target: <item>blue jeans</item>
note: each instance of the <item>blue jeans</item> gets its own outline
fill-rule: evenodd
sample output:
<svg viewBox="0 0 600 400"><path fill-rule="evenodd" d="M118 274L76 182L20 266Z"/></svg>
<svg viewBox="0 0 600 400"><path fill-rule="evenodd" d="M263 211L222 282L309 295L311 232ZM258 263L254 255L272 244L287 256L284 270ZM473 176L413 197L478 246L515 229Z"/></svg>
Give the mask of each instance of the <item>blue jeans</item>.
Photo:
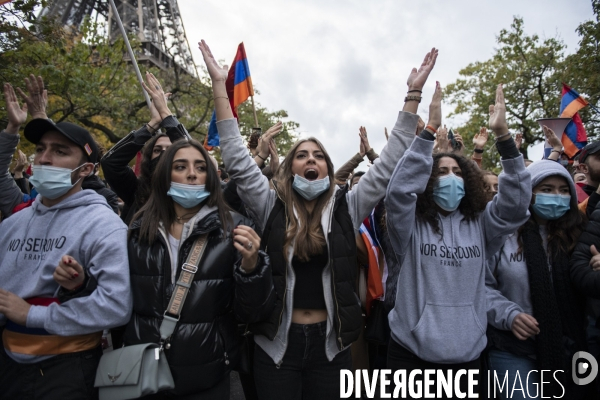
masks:
<svg viewBox="0 0 600 400"><path fill-rule="evenodd" d="M340 369L352 369L352 363L351 354L348 348L337 354L331 362L327 359L325 352L326 330L326 322L305 325L292 323L288 335L288 345L282 362L279 366L256 344L254 359L254 373L258 397L262 400L299 400L304 399L317 400L321 399L326 400L337 399L340 395Z"/></svg>
<svg viewBox="0 0 600 400"><path fill-rule="evenodd" d="M539 372L533 372L529 374L530 371L538 369L535 360L528 357L517 356L509 352L502 351L492 348L488 354L490 373L489 391L493 396L494 390L498 397L502 399L535 399L540 398ZM494 373L496 374L499 385L504 385L502 392L494 379ZM503 381L508 370L508 378L505 384ZM518 371L520 379L514 383ZM518 390L520 387L524 391ZM513 392L513 384L515 388Z"/></svg>

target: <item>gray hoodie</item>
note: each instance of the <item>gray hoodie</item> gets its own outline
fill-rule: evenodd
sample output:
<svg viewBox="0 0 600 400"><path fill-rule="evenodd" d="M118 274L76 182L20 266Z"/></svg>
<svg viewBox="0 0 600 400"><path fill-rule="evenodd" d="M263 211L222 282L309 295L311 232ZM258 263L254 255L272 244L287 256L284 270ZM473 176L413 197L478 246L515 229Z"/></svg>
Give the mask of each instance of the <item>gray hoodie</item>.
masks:
<svg viewBox="0 0 600 400"><path fill-rule="evenodd" d="M387 225L396 260L394 264L402 266L398 277L395 304L389 315L391 334L394 340L423 360L438 363L459 363L471 361L479 357L486 344L486 315L485 260L500 248L507 234L514 232L529 216L528 207L531 195L529 174L525 168L522 156L502 161L503 171L499 177L499 192L475 221L467 221L458 209L446 216L438 215L441 234L436 233L430 225L417 219L415 213L417 195L424 191L431 174L433 142L417 137L398 164L390 181L385 202L387 213Z"/></svg>
<svg viewBox="0 0 600 400"><path fill-rule="evenodd" d="M270 187L268 180L261 172L255 162L251 159L243 142L235 118L217 122L220 138L223 161L232 180L236 182L238 193L257 226L262 232L278 196ZM400 112L387 144L368 172L361 179L361 183L346 195L349 211L356 234L364 220L383 197L394 167L414 137L418 116L407 112ZM287 267L287 295L282 318L282 324L273 342L261 335L255 336L255 341L273 360L276 364L280 363L287 349L288 333L292 318L295 277L291 262L294 252L293 243L287 251L288 260ZM331 277L331 267L328 263L322 274L325 300L328 314L325 352L329 360L333 359L339 352L333 332L333 324L331 319L334 314ZM329 233L335 195L333 195L323 212L321 219L324 233Z"/></svg>
<svg viewBox="0 0 600 400"><path fill-rule="evenodd" d="M43 206L40 194L31 206L17 213L0 223L0 287L25 299L37 297L46 298L56 298L60 286L53 280L53 273L63 255L70 255L92 276L97 280L97 287L89 296L72 299L62 304L55 303L48 306L31 306L26 323L27 328L41 328L54 335L69 336L93 333L124 324L130 319L132 307L127 250L127 228L107 204L105 198L90 190L83 190L68 197L53 207ZM35 362L38 358L8 353L18 362ZM6 325L6 317L0 313L0 326Z"/></svg>

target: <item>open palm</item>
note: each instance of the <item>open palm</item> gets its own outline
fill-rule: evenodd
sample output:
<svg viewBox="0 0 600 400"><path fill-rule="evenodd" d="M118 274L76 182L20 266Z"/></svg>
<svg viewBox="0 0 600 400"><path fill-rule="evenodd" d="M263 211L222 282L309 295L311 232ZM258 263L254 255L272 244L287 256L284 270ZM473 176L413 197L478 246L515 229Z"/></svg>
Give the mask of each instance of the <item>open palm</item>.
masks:
<svg viewBox="0 0 600 400"><path fill-rule="evenodd" d="M21 107L18 101L17 97L13 88L9 83L5 83L4 88L4 93L6 104L7 114L10 125L19 126L26 122L27 118L27 104L25 104Z"/></svg>
<svg viewBox="0 0 600 400"><path fill-rule="evenodd" d="M203 39L199 44L199 48L202 53L208 72L213 82L218 81L226 81L228 74L228 66L224 65L223 67L219 66L210 49Z"/></svg>
<svg viewBox="0 0 600 400"><path fill-rule="evenodd" d="M409 89L421 90L426 82L429 75L435 65L436 60L438 55L438 50L432 47L432 50L427 53L419 69L413 68L408 78L407 82Z"/></svg>

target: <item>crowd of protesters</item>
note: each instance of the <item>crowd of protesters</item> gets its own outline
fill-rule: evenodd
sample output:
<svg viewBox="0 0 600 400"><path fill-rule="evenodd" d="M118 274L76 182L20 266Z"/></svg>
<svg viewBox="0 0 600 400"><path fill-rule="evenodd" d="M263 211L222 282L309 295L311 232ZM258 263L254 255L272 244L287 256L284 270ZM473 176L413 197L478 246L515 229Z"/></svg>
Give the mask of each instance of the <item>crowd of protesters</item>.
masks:
<svg viewBox="0 0 600 400"><path fill-rule="evenodd" d="M543 384L545 396L569 399L592 399L600 396L596 383L579 386L572 380L572 355L585 350L600 359L600 193L600 142L588 144L576 157L572 167L562 155L562 144L553 131L543 127L547 143L553 148L548 159L532 162L519 153L522 136L509 133L502 85L498 86L494 105L490 106L489 126L474 134L472 155L465 154L463 137L442 125L442 87L437 81L426 123L416 114L422 91L437 61L438 49L428 52L419 68L410 71L402 109L381 153L371 148L365 127L359 129L359 152L336 171L323 144L315 137L298 140L281 160L275 142L281 122L267 130L249 150L242 138L224 86L228 70L217 63L205 42L198 43L211 78L223 166L187 132L168 108L168 94L150 72L143 86L152 100L150 121L104 152L85 128L68 122L55 123L46 117L47 95L42 77L25 77L26 91L4 84L8 124L0 134L0 399L95 399L97 368L109 334L113 348L159 342L173 376L174 388L147 396L156 399L228 399L230 394L230 372L238 369L247 399L339 399L341 371L359 369L481 371L480 398L486 398L484 377L488 371L522 384L523 390L497 393L498 398L538 398ZM162 326L171 297L200 240L204 247L172 334L164 341ZM481 169L490 129L501 157L501 174ZM18 149L20 128L27 122L23 136L36 147L31 168L26 171L27 156ZM137 176L129 164L141 152L141 171ZM546 384L540 370L561 371ZM371 164L367 172L355 171L366 155ZM456 382L466 393L467 377ZM105 181L97 176L101 165Z"/></svg>

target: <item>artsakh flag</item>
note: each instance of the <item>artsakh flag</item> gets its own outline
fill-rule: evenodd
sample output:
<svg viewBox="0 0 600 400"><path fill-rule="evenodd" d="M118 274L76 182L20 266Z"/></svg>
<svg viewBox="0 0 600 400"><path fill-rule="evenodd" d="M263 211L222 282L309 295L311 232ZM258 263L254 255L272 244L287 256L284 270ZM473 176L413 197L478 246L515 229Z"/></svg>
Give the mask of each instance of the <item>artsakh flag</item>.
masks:
<svg viewBox="0 0 600 400"><path fill-rule="evenodd" d="M236 108L250 97L254 95L253 87L247 58L243 42L239 44L233 63L229 70L226 82L226 88L232 111L235 118L237 118ZM216 113L214 110L209 126L208 136L205 139L204 147L208 150L212 150L213 146L219 146L220 142L216 125Z"/></svg>
<svg viewBox="0 0 600 400"><path fill-rule="evenodd" d="M572 120L567 126L561 140L564 148L564 151L570 159L581 149L587 144L587 134L580 117L578 111L589 104L584 98L580 96L578 92L563 83L562 96L560 108L560 118L572 118Z"/></svg>

